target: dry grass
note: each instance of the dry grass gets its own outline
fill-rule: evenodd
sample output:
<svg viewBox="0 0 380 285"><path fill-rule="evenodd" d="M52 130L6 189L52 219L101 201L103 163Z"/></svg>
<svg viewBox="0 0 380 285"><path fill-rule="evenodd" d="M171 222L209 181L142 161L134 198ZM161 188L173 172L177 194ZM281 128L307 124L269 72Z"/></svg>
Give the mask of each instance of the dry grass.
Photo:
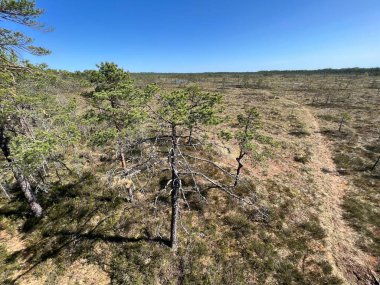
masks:
<svg viewBox="0 0 380 285"><path fill-rule="evenodd" d="M379 263L379 226L377 217L379 213L379 168L374 173L367 170L380 150L375 146L380 131L371 126L379 125L378 108L380 101L377 90L369 88L373 79L369 77L327 76L253 76L248 79L232 75L225 80L220 76L191 78L209 91L218 91L225 95L225 116L232 120L248 106L256 106L262 115L263 134L273 137L275 144L269 157L258 163L247 159L244 163L243 174L248 186L240 191L243 195L254 194L257 198L256 210L244 205L216 190L201 190L206 200L193 193L188 193L187 199L190 209L183 202L182 207L179 251L175 257L166 245L169 228L170 203L168 193L161 195L154 206L156 195L168 179L164 175L141 177L141 183L150 182L142 191L136 192L133 205L118 189L130 187L129 181L103 181L106 172L117 167L110 158L105 159L87 149L82 150L89 158L83 160L89 173L66 178L64 186L58 186L42 199L48 215L42 220L36 221L23 214L24 204L1 200L1 239L6 241L0 249L0 281L12 283L16 276L22 276L14 283L35 282L42 284L94 284L180 284L339 284L343 281L353 282L353 271L362 278L368 278L368 272L358 266L351 268L341 260L351 253L370 258L368 264L375 270ZM210 137L219 145L224 144L231 152L220 146L208 154L226 167L234 169L236 150L233 142L224 143L217 138L218 129L210 129ZM144 80L157 82L165 88L178 88L173 78L153 77ZM342 132L337 131L341 113L348 110L353 118L343 128ZM350 248L334 247L342 232L354 238L347 243ZM11 249L8 242L14 238L19 239L23 246ZM234 130L233 124L224 122L220 129ZM346 176L340 176L332 162ZM350 88L339 89L341 85L348 83ZM326 95L333 94L325 105ZM217 172L208 175L219 176Z"/></svg>

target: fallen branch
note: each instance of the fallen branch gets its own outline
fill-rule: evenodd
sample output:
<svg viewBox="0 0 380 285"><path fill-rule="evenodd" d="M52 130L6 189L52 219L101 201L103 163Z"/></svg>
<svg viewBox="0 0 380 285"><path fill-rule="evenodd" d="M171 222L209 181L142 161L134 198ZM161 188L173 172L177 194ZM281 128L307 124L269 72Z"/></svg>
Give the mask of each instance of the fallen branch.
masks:
<svg viewBox="0 0 380 285"><path fill-rule="evenodd" d="M195 172L191 171L192 172L183 172L178 174L196 175L200 176L206 180L207 181L214 185L218 188L232 197L246 204L250 205L254 205L253 201L247 200L235 194L224 186L214 180L210 178L204 174L199 172Z"/></svg>
<svg viewBox="0 0 380 285"><path fill-rule="evenodd" d="M11 199L11 198L4 186L0 183L0 187L2 190L6 198Z"/></svg>

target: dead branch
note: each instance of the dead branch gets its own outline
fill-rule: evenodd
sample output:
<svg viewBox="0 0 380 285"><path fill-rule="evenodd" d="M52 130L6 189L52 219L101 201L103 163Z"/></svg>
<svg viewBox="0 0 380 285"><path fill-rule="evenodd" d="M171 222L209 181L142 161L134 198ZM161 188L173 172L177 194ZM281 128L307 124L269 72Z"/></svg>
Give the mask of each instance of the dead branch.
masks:
<svg viewBox="0 0 380 285"><path fill-rule="evenodd" d="M190 171L192 172L183 172L179 174L191 175L191 174L200 176L218 188L232 197L246 204L250 205L254 205L253 201L247 200L235 194L230 190L221 184L205 175L205 174L198 172Z"/></svg>
<svg viewBox="0 0 380 285"><path fill-rule="evenodd" d="M11 198L4 186L0 183L0 187L2 190L6 198L11 199Z"/></svg>

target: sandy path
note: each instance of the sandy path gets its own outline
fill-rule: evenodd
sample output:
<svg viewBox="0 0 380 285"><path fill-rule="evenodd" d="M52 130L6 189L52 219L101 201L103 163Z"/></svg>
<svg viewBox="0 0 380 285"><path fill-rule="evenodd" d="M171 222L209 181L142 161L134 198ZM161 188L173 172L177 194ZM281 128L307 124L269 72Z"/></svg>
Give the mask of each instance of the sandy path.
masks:
<svg viewBox="0 0 380 285"><path fill-rule="evenodd" d="M319 123L310 110L302 106L303 116L310 130L311 134L309 138L312 143L312 158L310 163L311 173L316 187L321 199L320 208L320 218L321 224L326 232L326 255L333 269L333 273L344 281L344 284L376 284L373 271L368 266L370 257L358 248L355 243L358 239L358 235L344 220L341 205L343 199L347 188L347 183L343 177L338 175L336 171L336 167L332 159L329 143L320 132ZM321 170L323 168L332 171L328 173Z"/></svg>

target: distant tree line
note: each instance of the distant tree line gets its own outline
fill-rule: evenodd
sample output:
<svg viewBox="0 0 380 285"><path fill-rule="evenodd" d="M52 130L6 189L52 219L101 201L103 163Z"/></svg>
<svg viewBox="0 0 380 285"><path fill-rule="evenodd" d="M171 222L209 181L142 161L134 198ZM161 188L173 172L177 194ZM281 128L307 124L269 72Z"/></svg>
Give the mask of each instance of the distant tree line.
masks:
<svg viewBox="0 0 380 285"><path fill-rule="evenodd" d="M351 68L331 69L331 68L312 70L272 70L252 72L214 72L192 73L171 73L149 72L131 72L131 76L162 76L174 78L178 78L197 77L201 76L203 78L219 76L229 76L236 77L247 75L288 75L286 74L293 75L333 75L361 75L380 76L380 67L370 68L364 68L354 67L356 68ZM86 70L82 72L78 71L79 75L80 73L87 74L94 72L90 70Z"/></svg>

